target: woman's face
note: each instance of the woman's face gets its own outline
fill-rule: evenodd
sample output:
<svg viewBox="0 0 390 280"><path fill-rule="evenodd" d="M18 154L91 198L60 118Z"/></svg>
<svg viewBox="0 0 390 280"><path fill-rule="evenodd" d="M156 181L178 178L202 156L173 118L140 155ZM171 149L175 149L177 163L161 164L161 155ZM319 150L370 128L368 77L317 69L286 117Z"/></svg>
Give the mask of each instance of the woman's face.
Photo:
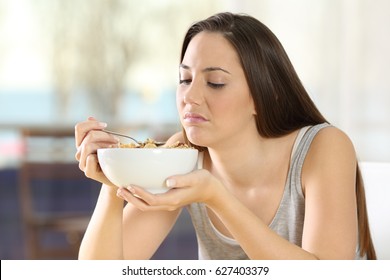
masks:
<svg viewBox="0 0 390 280"><path fill-rule="evenodd" d="M189 44L180 67L180 83L177 89L177 107L180 115L180 119L189 140L195 145L213 147L228 139L233 141L240 135L248 131L257 133L254 116L255 112L254 105L238 55L232 45L219 33L201 32L192 39Z"/></svg>

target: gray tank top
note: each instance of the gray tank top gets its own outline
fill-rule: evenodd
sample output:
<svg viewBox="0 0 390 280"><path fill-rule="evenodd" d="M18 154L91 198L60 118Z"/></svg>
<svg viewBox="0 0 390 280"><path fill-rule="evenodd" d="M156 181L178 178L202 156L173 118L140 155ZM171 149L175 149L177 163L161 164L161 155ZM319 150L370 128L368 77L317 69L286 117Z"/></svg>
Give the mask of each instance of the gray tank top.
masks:
<svg viewBox="0 0 390 280"><path fill-rule="evenodd" d="M293 147L290 166L283 195L277 211L269 227L279 235L294 244L301 247L305 209L305 203L301 183L301 172L304 161L312 141L317 133L323 128L329 126L326 122L315 126L302 128L299 132ZM213 225L208 216L206 206L202 203L192 203L188 208L196 232L198 244L198 255L199 259L229 259L238 260L249 259L236 240L227 237L220 233ZM203 157L200 156L198 168L202 168L203 161Z"/></svg>

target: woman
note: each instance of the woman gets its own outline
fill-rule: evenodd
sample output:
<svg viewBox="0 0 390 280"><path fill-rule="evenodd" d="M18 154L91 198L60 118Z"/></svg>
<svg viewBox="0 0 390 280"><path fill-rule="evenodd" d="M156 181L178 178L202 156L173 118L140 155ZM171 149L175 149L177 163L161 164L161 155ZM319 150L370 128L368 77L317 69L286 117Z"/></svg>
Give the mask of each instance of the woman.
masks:
<svg viewBox="0 0 390 280"><path fill-rule="evenodd" d="M189 174L169 177L166 182L169 191L165 194L153 195L136 186L117 188L101 173L96 156L97 148L118 145L118 140L102 131L106 124L91 118L76 125L76 146L80 169L88 176L103 183L98 202L80 249L79 258L128 259L149 259L169 232L183 207L188 207L198 237L199 259L347 259L364 258L375 259L375 253L369 232L363 187L353 146L349 138L340 130L328 124L315 106L302 85L281 44L268 28L251 16L221 13L191 26L184 39L179 70L180 81L177 91L177 104L183 131L172 136L167 142L186 141L200 150L199 168ZM123 207L123 200L129 202Z"/></svg>

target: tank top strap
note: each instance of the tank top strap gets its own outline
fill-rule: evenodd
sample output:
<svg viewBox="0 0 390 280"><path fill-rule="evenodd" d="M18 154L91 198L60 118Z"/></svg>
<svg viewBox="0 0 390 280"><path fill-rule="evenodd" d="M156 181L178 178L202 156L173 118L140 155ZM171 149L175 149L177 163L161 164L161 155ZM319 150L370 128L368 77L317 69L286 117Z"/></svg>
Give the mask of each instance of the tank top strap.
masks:
<svg viewBox="0 0 390 280"><path fill-rule="evenodd" d="M203 168L204 152L199 152L198 155L197 165L197 169L201 169Z"/></svg>
<svg viewBox="0 0 390 280"><path fill-rule="evenodd" d="M291 187L294 187L297 193L303 196L302 188L301 179L302 168L307 154L313 140L317 134L320 130L331 125L327 123L324 123L312 126L307 129L298 143L296 143L296 147L292 158L289 172L291 183Z"/></svg>
<svg viewBox="0 0 390 280"><path fill-rule="evenodd" d="M324 128L327 127L331 126L330 124L326 123L323 123L309 127L308 128L302 136L302 138L298 144L295 152L293 156L293 158L294 158L298 157L298 161L297 163L302 166L305 159L305 158L313 140L319 131Z"/></svg>
<svg viewBox="0 0 390 280"><path fill-rule="evenodd" d="M303 137L307 131L311 126L308 126L301 128L297 135L292 149L290 161L291 159L291 162L295 154L299 144L301 141Z"/></svg>

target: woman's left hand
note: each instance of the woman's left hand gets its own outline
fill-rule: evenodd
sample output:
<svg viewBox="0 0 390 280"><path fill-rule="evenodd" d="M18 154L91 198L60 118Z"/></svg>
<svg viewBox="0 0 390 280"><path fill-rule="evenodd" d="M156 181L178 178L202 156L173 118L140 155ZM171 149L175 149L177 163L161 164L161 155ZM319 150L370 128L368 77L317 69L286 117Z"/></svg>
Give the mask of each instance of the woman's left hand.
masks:
<svg viewBox="0 0 390 280"><path fill-rule="evenodd" d="M166 184L169 189L166 193L158 194L152 194L144 190L138 186L132 185L126 188L118 188L117 195L138 208L143 211L157 210L173 211L194 202L203 202L207 204L215 203L219 193L225 189L221 182L206 170L202 169L183 175L178 175L170 177L166 180Z"/></svg>

